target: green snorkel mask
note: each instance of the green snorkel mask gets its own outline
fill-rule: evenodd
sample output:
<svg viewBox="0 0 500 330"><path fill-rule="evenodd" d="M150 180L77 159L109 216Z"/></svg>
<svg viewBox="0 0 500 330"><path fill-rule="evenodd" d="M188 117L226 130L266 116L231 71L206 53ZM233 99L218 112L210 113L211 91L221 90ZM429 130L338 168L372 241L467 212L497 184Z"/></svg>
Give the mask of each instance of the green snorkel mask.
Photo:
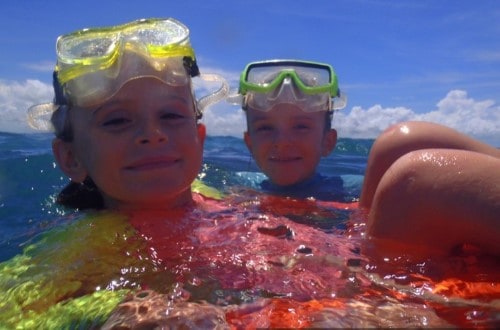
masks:
<svg viewBox="0 0 500 330"><path fill-rule="evenodd" d="M330 65L321 63L296 60L272 60L249 63L241 74L238 94L242 97L241 102L243 110L250 108L268 112L274 105L282 103L291 103L298 106L305 112L326 111L340 110L346 106L346 96L338 89L338 81L334 71Z"/></svg>

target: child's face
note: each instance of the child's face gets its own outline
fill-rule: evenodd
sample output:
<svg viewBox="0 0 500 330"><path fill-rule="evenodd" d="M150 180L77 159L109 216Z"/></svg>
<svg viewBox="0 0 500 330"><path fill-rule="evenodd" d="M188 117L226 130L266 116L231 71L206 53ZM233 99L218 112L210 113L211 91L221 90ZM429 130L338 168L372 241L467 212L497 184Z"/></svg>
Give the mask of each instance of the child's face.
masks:
<svg viewBox="0 0 500 330"><path fill-rule="evenodd" d="M196 177L201 167L205 127L196 123L193 101L189 87L171 87L153 78L140 78L128 82L108 101L94 109L83 109L75 108L70 110L70 119L74 134L74 141L69 143L59 162L62 168L74 181L81 182L86 176L90 176L100 190L104 197L106 207L122 209L145 207L173 207L184 204L191 200L190 185Z"/></svg>
<svg viewBox="0 0 500 330"><path fill-rule="evenodd" d="M265 112L248 108L247 116L248 131L244 133L244 139L257 164L267 177L275 184L285 186L296 184L308 179L314 175L321 157L329 154L335 146L336 140L336 130L325 131L325 125L326 115L324 111L307 113L292 104L278 104L269 111Z"/></svg>

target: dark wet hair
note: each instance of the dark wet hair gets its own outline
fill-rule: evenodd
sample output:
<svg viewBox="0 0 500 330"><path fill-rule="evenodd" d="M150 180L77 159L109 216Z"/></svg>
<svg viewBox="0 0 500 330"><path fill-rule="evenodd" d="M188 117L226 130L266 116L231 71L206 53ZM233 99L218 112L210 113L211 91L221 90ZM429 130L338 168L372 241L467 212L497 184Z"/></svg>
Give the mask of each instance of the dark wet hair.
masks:
<svg viewBox="0 0 500 330"><path fill-rule="evenodd" d="M94 182L88 177L81 183L72 181L63 188L58 194L56 198L56 203L65 207L82 210L89 209L102 209L104 205L103 199ZM63 88L59 81L57 71L53 71L54 104L58 106L51 116L51 121L55 134L56 138L60 139L65 142L73 142L73 132L69 120L68 111L70 106L64 94Z"/></svg>
<svg viewBox="0 0 500 330"><path fill-rule="evenodd" d="M54 129L56 137L66 142L71 142L73 139L73 134L69 119L68 113L70 106L68 101L64 94L63 88L59 81L58 76L58 72L54 70L53 75L53 85L55 97L54 98L54 104L57 105L57 109L53 113L51 117L51 123Z"/></svg>
<svg viewBox="0 0 500 330"><path fill-rule="evenodd" d="M77 183L72 181L61 190L57 196L56 202L65 207L82 210L94 209L95 210L104 209L104 201L102 196L97 187L90 177L88 177L81 183Z"/></svg>
<svg viewBox="0 0 500 330"><path fill-rule="evenodd" d="M81 183L72 181L63 188L58 194L56 198L56 203L68 208L83 210L94 209L96 210L104 208L104 201L100 192L95 184L89 176ZM63 88L59 82L57 71L53 72L54 103L59 107L52 113L51 121L55 132L56 138L60 139L65 142L73 142L73 131L69 119L68 113L70 106L64 94Z"/></svg>
<svg viewBox="0 0 500 330"><path fill-rule="evenodd" d="M333 115L333 111L326 111L325 118L325 130L326 132L332 129L332 123Z"/></svg>

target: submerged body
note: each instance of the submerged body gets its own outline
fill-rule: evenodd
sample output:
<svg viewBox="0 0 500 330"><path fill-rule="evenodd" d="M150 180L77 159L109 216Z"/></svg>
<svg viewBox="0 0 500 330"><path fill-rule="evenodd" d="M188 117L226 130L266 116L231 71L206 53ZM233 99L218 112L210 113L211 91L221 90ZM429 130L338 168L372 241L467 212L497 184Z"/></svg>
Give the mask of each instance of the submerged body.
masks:
<svg viewBox="0 0 500 330"><path fill-rule="evenodd" d="M135 212L125 215L106 212L83 218L46 234L41 241L27 248L24 254L0 265L0 284L4 292L0 324L8 328L15 325L61 327L72 325L84 325L167 324L168 315L181 315L175 321L193 325L191 315L203 315L224 327L235 328L258 326L288 327L323 326L424 326L474 325L477 319L465 321L460 316L480 309L487 321L492 322L498 310L495 300L500 294L500 283L494 279L496 270L479 259L456 257L452 260L429 260L423 265L416 261L402 258L386 261L369 258L361 242L364 230L362 214L352 214L359 222L350 223L347 231L318 229L269 212L286 214L293 208L299 215L326 213L327 207L312 202L273 197L268 200L263 196L240 196L220 202L194 194L196 207L167 213L163 211ZM147 306L141 320L131 306ZM454 286L468 287L468 291L451 291ZM379 307L384 305L387 315L381 316ZM327 222L337 209L330 207ZM402 306L413 312L400 314ZM447 300L462 307L448 306ZM189 314L194 309L200 313Z"/></svg>
<svg viewBox="0 0 500 330"><path fill-rule="evenodd" d="M360 175L351 175L325 176L317 173L307 180L290 186L282 186L276 185L269 180L265 179L252 185L252 188L259 189L268 194L295 198L313 198L322 201L351 202L359 200L360 190L364 177Z"/></svg>

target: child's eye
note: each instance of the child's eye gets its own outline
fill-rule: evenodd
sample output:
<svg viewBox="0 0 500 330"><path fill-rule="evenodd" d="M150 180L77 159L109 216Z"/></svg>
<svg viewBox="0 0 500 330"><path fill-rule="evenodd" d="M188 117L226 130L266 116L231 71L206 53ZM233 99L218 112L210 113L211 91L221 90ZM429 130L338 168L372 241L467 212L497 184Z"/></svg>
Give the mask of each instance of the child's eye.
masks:
<svg viewBox="0 0 500 330"><path fill-rule="evenodd" d="M272 130L274 128L270 125L261 125L254 128L256 129L253 129L257 132L267 132Z"/></svg>
<svg viewBox="0 0 500 330"><path fill-rule="evenodd" d="M97 124L102 127L108 129L117 129L125 127L131 123L134 119L134 115L122 107L116 106L106 106L101 108L96 112L95 119Z"/></svg>
<svg viewBox="0 0 500 330"><path fill-rule="evenodd" d="M164 113L161 115L161 119L172 120L181 119L185 118L185 116L181 114L173 112L167 112L169 113Z"/></svg>
<svg viewBox="0 0 500 330"><path fill-rule="evenodd" d="M309 125L305 124L297 124L296 126L295 124L295 129L302 130L307 130L311 127Z"/></svg>
<svg viewBox="0 0 500 330"><path fill-rule="evenodd" d="M117 127L126 125L131 122L131 119L130 119L126 117L112 117L114 118L107 119L102 122L102 126L107 127Z"/></svg>

